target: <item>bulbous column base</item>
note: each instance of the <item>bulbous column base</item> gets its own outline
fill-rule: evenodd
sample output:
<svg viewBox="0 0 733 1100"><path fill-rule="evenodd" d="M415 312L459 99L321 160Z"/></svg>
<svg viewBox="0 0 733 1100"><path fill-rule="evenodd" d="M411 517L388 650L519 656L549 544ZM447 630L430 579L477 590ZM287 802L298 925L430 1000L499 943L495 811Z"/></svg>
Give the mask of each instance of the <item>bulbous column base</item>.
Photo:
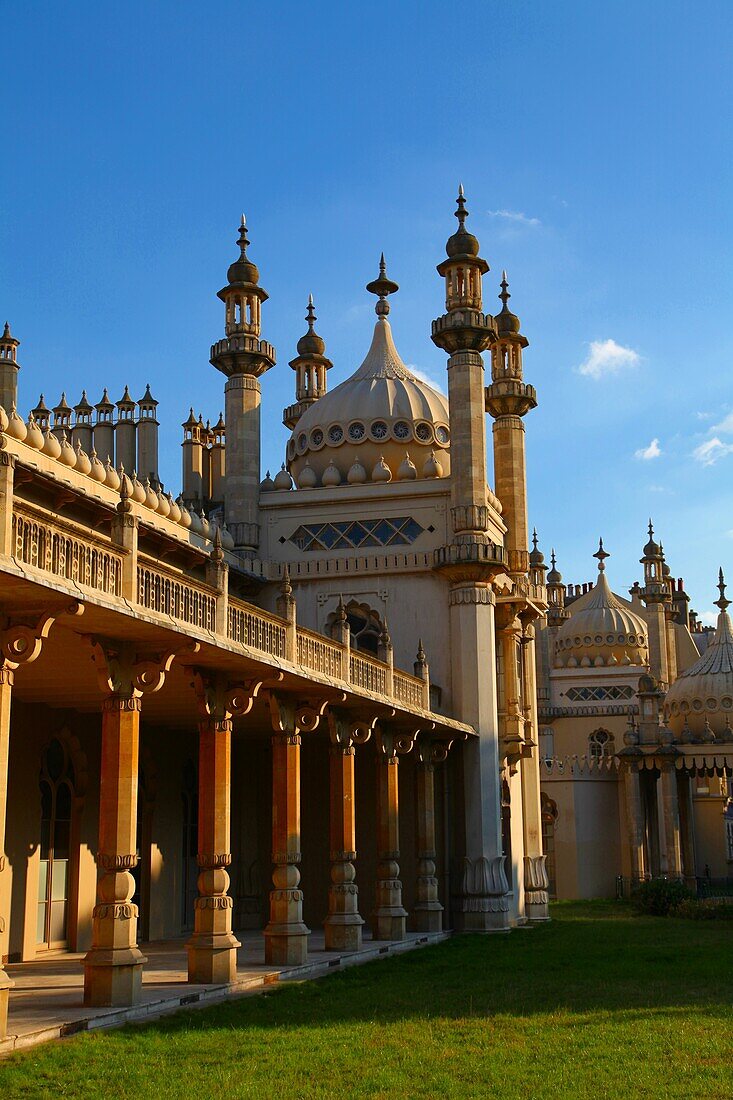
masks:
<svg viewBox="0 0 733 1100"><path fill-rule="evenodd" d="M416 904L413 910L413 916L414 930L418 932L441 932L443 929L443 906L438 902L426 902Z"/></svg>
<svg viewBox="0 0 733 1100"><path fill-rule="evenodd" d="M203 932L195 933L186 946L188 957L188 981L197 984L227 984L236 980L237 966L237 950L241 945L232 932L228 931L220 934Z"/></svg>
<svg viewBox="0 0 733 1100"><path fill-rule="evenodd" d="M308 956L308 938L311 932L302 921L283 924L269 924L264 932L265 944L265 960L267 964L278 966L292 966L305 964Z"/></svg>
<svg viewBox="0 0 733 1100"><path fill-rule="evenodd" d="M538 856L524 856L525 911L528 921L539 922L550 920L548 888L549 884L546 868L546 856L540 855Z"/></svg>
<svg viewBox="0 0 733 1100"><path fill-rule="evenodd" d="M394 859L379 865L376 895L376 905L372 918L373 939L378 940L400 941L405 939L407 913L402 904L402 882L396 877L399 873L399 867Z"/></svg>
<svg viewBox="0 0 733 1100"><path fill-rule="evenodd" d="M132 1006L140 1001L142 988L142 969L147 960L136 946L120 948L92 948L84 960L84 1004L93 1007Z"/></svg>
<svg viewBox="0 0 733 1100"><path fill-rule="evenodd" d="M13 988L15 983L10 979L5 971L0 966L0 1040L6 1037L7 1033L7 1029L9 998L9 990Z"/></svg>
<svg viewBox="0 0 733 1100"><path fill-rule="evenodd" d="M276 888L270 892L270 920L264 932L265 942L265 959L268 964L279 965L301 965L307 961L309 930L302 920L303 892L299 889L300 873L295 863L276 865L273 874L273 882Z"/></svg>

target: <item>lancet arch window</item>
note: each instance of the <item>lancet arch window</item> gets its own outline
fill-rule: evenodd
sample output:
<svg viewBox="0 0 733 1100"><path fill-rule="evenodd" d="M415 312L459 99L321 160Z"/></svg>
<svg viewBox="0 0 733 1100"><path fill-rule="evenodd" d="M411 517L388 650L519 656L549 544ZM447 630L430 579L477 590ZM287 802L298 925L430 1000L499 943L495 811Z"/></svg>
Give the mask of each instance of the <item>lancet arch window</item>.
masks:
<svg viewBox="0 0 733 1100"><path fill-rule="evenodd" d="M44 753L39 780L41 820L36 941L39 946L49 948L66 946L68 931L68 907L70 890L72 847L72 825L75 791L75 772L68 746L62 739L54 736Z"/></svg>

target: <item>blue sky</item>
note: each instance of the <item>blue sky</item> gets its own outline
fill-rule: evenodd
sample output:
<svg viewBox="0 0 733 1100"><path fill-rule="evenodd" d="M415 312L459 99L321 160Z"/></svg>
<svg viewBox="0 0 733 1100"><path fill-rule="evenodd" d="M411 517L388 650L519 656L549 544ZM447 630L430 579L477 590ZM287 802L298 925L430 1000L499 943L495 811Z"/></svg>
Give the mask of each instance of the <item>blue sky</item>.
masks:
<svg viewBox="0 0 733 1100"><path fill-rule="evenodd" d="M525 377L537 387L540 406L526 418L531 516L547 554L554 543L566 580L591 579L599 534L610 551L609 578L619 592L636 578L650 513L676 575L683 575L698 610L710 612L719 563L733 576L733 431L730 118L733 9L728 2L541 3L501 2L190 4L4 4L3 167L0 177L0 310L21 340L21 407L27 412L41 391L55 404L62 387L75 402L84 385L94 401L106 383L118 398L126 381L138 397L149 380L160 403L164 478L176 493L180 485L180 425L191 405L215 419L222 405L222 378L208 363L209 346L223 331L222 307L215 295L234 256L238 214L246 210L254 258L268 293L262 332L278 349L278 366L263 378L265 466L279 467L287 436L279 417L293 395L292 359L311 291L337 383L358 367L370 341L374 305L364 291L383 248L401 290L391 305L394 334L403 358L445 386L445 357L429 342L430 320L442 311L442 286L434 268L444 255L458 181L465 184L473 229L492 268L485 281L485 307L491 310L503 266L509 271L513 305L531 342L525 357Z"/></svg>

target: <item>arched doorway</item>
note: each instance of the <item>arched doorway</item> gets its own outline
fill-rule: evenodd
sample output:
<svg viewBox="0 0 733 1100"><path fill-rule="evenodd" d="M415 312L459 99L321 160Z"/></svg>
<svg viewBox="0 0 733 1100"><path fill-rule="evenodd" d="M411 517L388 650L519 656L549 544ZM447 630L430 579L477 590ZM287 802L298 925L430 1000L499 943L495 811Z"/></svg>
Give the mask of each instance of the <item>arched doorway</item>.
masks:
<svg viewBox="0 0 733 1100"><path fill-rule="evenodd" d="M62 948L67 946L70 890L72 879L72 841L76 775L68 744L62 738L54 737L44 752L39 780L41 817L36 942L41 949Z"/></svg>

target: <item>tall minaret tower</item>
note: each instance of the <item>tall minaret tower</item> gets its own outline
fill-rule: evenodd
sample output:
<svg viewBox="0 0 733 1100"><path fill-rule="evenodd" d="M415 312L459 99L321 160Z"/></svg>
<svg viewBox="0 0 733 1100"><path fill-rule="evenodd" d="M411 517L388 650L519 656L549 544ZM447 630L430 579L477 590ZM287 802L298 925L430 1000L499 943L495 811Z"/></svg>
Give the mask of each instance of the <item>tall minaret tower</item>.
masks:
<svg viewBox="0 0 733 1100"><path fill-rule="evenodd" d="M12 335L9 323L5 322L3 334L0 338L0 405L9 415L13 407L17 405L17 378L19 367L17 360L17 348L20 342Z"/></svg>
<svg viewBox="0 0 733 1100"><path fill-rule="evenodd" d="M502 277L500 298L504 306L495 319L498 337L491 349L491 363L492 383L485 389L486 411L494 418L493 433L494 461L494 489L502 504L504 521L508 527L505 541L510 574L525 574L529 566L529 546L527 508L524 415L537 405L535 388L523 382L522 354L529 341L521 334L519 318L509 310L508 301L510 297L505 270Z"/></svg>
<svg viewBox="0 0 733 1100"><path fill-rule="evenodd" d="M671 596L668 583L664 575L664 561L661 547L655 540L651 518L648 527L649 539L643 550L643 555L640 561L644 568L644 585L640 591L640 596L646 607L646 617L649 635L649 663L652 676L667 686L670 682L669 652L666 619L666 609L671 606Z"/></svg>
<svg viewBox="0 0 733 1100"><path fill-rule="evenodd" d="M432 341L448 353L448 382L451 443L451 542L436 552L436 567L450 583L451 682L454 713L475 728L479 736L464 743L458 764L464 817L463 835L456 835L457 853L464 869L455 918L457 929L480 931L507 928L509 921L508 885L505 873L501 821L501 784L496 663L495 593L490 581L504 569L502 548L495 545L489 534L490 517L487 494L484 371L481 353L497 338L493 318L482 313L482 277L490 267L479 255L479 241L466 230L465 197L461 186L457 201L458 230L446 243L447 258L436 269L445 279L446 313L432 323Z"/></svg>
<svg viewBox="0 0 733 1100"><path fill-rule="evenodd" d="M314 310L312 293L309 297L306 318L308 325L308 331L297 343L297 356L289 364L296 373L296 403L286 408L283 413L283 425L292 430L307 408L327 392L327 372L333 364L325 355L325 342L315 331L314 324L317 319Z"/></svg>
<svg viewBox="0 0 733 1100"><path fill-rule="evenodd" d="M238 548L255 551L259 544L260 428L261 393L258 378L275 364L275 348L261 338L261 305L269 296L260 285L258 268L246 255L248 243L245 218L242 214L238 241L241 256L228 268L228 283L217 295L225 304L225 338L212 345L210 362L227 377L225 392L226 455L226 476L224 498L226 522Z"/></svg>

